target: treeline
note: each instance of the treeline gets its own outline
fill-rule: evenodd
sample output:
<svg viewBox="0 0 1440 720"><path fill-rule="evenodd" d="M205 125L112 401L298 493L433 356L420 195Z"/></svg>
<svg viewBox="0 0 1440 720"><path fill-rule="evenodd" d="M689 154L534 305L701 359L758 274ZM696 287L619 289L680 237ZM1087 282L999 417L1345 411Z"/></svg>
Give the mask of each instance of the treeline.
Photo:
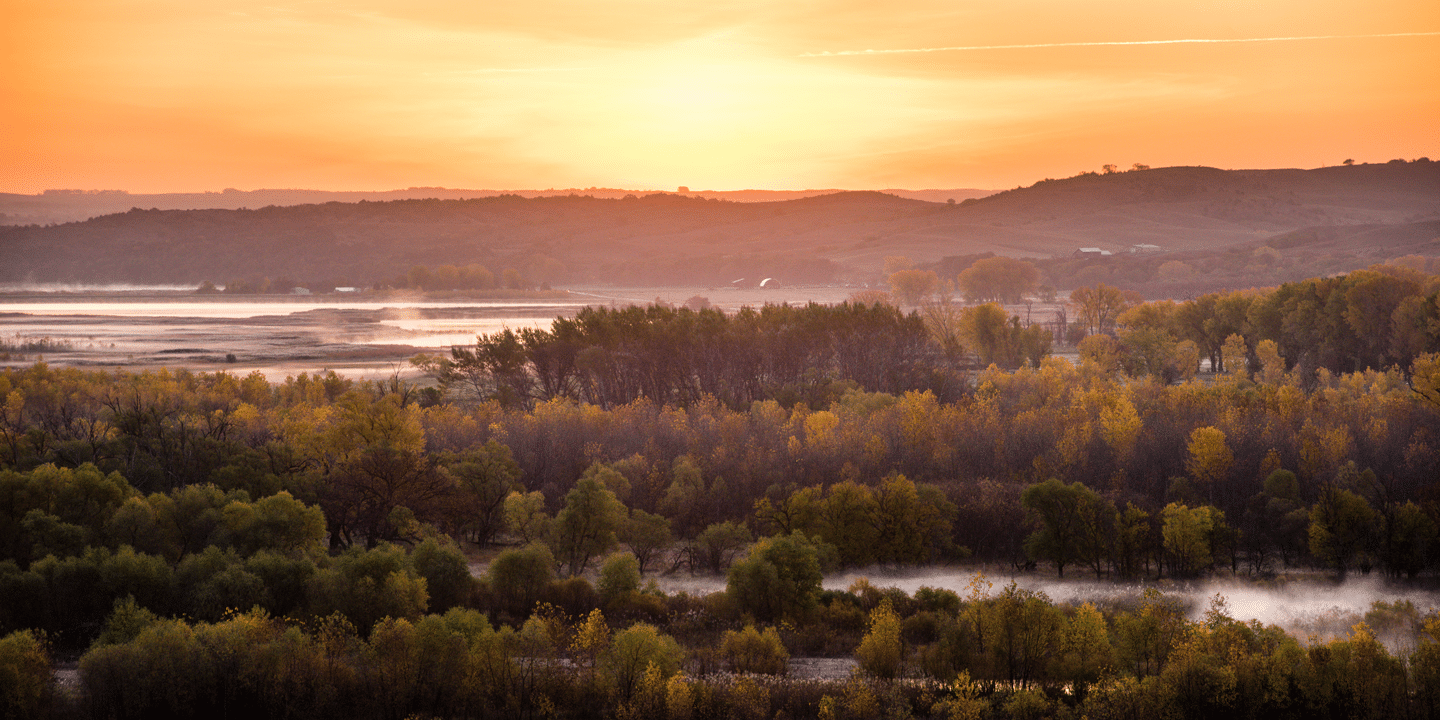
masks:
<svg viewBox="0 0 1440 720"><path fill-rule="evenodd" d="M1095 355L1109 355L1130 375L1157 374L1170 377L1188 374L1187 364L1174 362L1184 354L1177 343L1189 341L1215 370L1223 370L1232 362L1244 363L1244 373L1278 377L1277 373L1296 371L1296 379L1308 389L1314 387L1321 369L1338 374L1393 367L1409 368L1418 355L1440 351L1440 278L1397 266L1379 265L1345 275L1287 283L1270 290L1213 293L1183 302L1162 301L1139 304L1128 302L1115 289L1099 286L1101 296L1076 305L1082 318L1091 318L1096 330L1114 335L1119 344L1096 346Z"/></svg>
<svg viewBox="0 0 1440 720"><path fill-rule="evenodd" d="M1165 714L1228 717L1238 710L1308 716L1318 713L1423 717L1432 713L1434 628L1409 657L1393 656L1363 628L1347 639L1303 648L1277 630L1232 622L1219 610L1200 625L1160 599L1088 611L1011 588L997 596L924 591L912 598L858 586L848 593L820 592L821 572L838 567L929 564L969 557L1021 567L1041 562L1116 577L1189 577L1209 572L1264 574L1296 565L1417 577L1433 571L1439 558L1440 356L1419 354L1406 372L1287 369L1278 350L1252 374L1238 333L1222 344L1223 372L1173 383L1108 360L1130 327L1087 341L1080 366L1052 357L1009 373L992 367L951 399L928 390L874 391L856 381L840 362L842 340L864 342L866 327L904 329L922 357L949 357L918 316L874 305L774 309L738 315L650 309L588 312L571 337L627 339L610 346L703 357L707 345L666 345L697 324L774 342L774 363L823 341L800 393L768 376L761 400L726 402L704 391L656 404L646 378L685 378L654 367L630 377L643 391L605 405L565 396L508 401L490 385L474 396L305 374L273 384L258 374L110 373L34 366L0 373L0 610L1 664L16 669L16 707L39 707L55 690L31 671L49 662L40 634L62 652L91 648L80 665L86 706L60 709L106 717L213 714L220 705L260 714L319 716L545 714L662 716L874 716L882 704L922 715ZM854 655L869 677L920 676L959 684L813 683L710 678L711 671L777 669L787 654ZM726 573L727 591L698 599L645 588L645 571ZM474 579L459 543L511 543ZM1378 610L1371 627L1403 615L1414 633L1423 619L1399 607ZM618 373L633 372L639 350L610 356ZM520 352L519 387L542 372Z"/></svg>
<svg viewBox="0 0 1440 720"><path fill-rule="evenodd" d="M611 408L644 398L656 404L686 406L712 398L739 409L758 401L776 399L789 406L798 400L822 405L846 387L890 393L927 389L950 401L964 389L963 360L932 342L924 320L885 304L847 303L831 306L812 304L801 307L769 305L728 315L722 311L664 307L586 308L572 318L557 318L549 331L529 327L480 337L474 347L454 347L451 358L425 357L419 361L439 382L441 390L469 400L497 399L505 408L530 407L561 398Z"/></svg>
<svg viewBox="0 0 1440 720"><path fill-rule="evenodd" d="M467 717L822 718L1247 717L1432 718L1440 706L1440 619L1421 619L1409 603L1378 603L1345 635L1301 643L1277 627L1235 620L1218 596L1201 618L1175 599L1150 589L1138 600L1062 606L1041 593L1008 586L998 591L978 573L965 593L923 587L912 595L858 581L847 591L820 591L817 577L800 582L807 603L776 624L757 626L742 617L744 592L734 571L727 590L702 597L626 589L625 596L656 613L653 622L597 607L579 613L542 602L522 624L498 624L479 611L456 607L443 613L401 612L360 629L338 614L311 620L277 616L258 607L211 621L161 617L129 600L117 603L94 646L79 659L79 686L63 691L56 688L43 635L24 630L0 638L0 697L7 709L26 717L180 718L217 716L334 718ZM855 658L858 671L846 679L786 678L791 652L813 652L818 638ZM1382 635L1403 643L1395 652L1376 639Z"/></svg>
<svg viewBox="0 0 1440 720"><path fill-rule="evenodd" d="M1128 378L1091 360L1078 367L1058 358L1010 373L992 369L978 375L976 391L949 403L928 392L893 394L832 385L823 410L801 402L756 401L741 411L705 397L685 407L659 406L645 399L608 408L559 398L528 408L493 402L428 405L434 396L405 386L357 385L336 376L300 376L272 386L261 377L177 372L110 374L36 367L0 373L0 461L23 473L49 463L68 469L92 462L103 475L116 472L146 497L207 483L260 500L283 490L324 512L329 542L336 548L407 538L405 514L467 540L485 542L495 535L510 491L535 494L541 510L553 517L583 475L601 472L627 511L663 516L682 545L715 524L738 523L750 533L821 528L804 513L822 511L837 538L850 532L839 519L853 515L856 526L886 527L877 508L890 501L885 479L902 474L929 507L954 504L949 531L935 530L923 544L927 553L965 547L982 560L1025 563L1022 489L1049 480L1090 487L1122 514L1132 505L1146 516L1150 575L1157 573L1166 505L1211 506L1242 533L1232 547L1210 555L1254 571L1311 563L1420 575L1435 566L1434 549L1400 550L1398 527L1437 514L1437 373L1434 355L1418 358L1408 379L1398 371L1317 375L1309 391L1294 371L1246 376L1243 361L1216 377L1173 384ZM1308 519L1285 519L1326 499L1363 499L1366 531L1342 563L1310 550ZM757 502L775 512L795 504L813 506L793 519L755 515ZM854 552L843 563L919 561ZM826 538L832 545L881 551L861 533L859 541ZM15 506L10 517L17 528L35 506ZM1294 483L1267 480L1281 470L1293 473Z"/></svg>

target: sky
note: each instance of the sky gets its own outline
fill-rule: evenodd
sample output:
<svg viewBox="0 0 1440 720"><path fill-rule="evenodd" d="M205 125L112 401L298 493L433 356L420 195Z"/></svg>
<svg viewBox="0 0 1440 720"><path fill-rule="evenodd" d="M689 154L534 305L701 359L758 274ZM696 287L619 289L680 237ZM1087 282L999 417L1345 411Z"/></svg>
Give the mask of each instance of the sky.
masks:
<svg viewBox="0 0 1440 720"><path fill-rule="evenodd" d="M0 192L34 193L53 188L178 192L271 188L378 190L423 186L498 189L616 187L633 189L1008 188L1112 165L1202 165L1224 168L1312 167L1440 156L1440 3L1433 0L1095 0L1083 3L1054 0L718 0L714 2L554 0L0 0Z"/></svg>

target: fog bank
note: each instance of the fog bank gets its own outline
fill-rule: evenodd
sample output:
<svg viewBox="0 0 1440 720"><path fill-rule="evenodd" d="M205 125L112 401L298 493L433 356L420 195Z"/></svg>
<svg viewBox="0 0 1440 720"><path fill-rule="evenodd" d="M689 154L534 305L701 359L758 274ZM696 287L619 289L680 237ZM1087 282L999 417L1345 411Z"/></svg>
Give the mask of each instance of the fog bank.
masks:
<svg viewBox="0 0 1440 720"><path fill-rule="evenodd" d="M1021 574L982 572L993 597L1013 581L1021 589L1042 592L1057 604L1139 605L1146 587L1155 587L1180 604L1191 620L1201 621L1217 595L1224 600L1226 614L1237 620L1279 626L1303 642L1323 642L1348 635L1354 624L1367 620L1379 639L1395 651L1407 651L1412 647L1420 618L1440 610L1440 592L1391 585L1376 577L1351 579L1341 583L1320 577L1284 580L1211 579L1191 582L1149 582L1060 579ZM976 570L949 570L906 572L876 568L829 575L822 581L825 590L846 590L862 577L879 588L895 587L912 596L921 587L948 589L965 597ZM675 575L656 579L664 591L703 594L725 590L724 578Z"/></svg>

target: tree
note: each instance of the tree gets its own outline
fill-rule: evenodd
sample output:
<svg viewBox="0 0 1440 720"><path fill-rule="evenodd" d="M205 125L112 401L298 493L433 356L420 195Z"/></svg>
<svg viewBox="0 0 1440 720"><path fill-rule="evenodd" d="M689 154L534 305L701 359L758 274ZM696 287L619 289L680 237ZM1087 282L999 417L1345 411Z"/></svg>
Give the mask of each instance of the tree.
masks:
<svg viewBox="0 0 1440 720"><path fill-rule="evenodd" d="M1125 510L1117 515L1113 555L1113 562L1119 574L1125 577L1133 577L1141 571L1142 563L1148 568L1153 542L1153 535L1150 523L1150 515L1132 503L1127 503Z"/></svg>
<svg viewBox="0 0 1440 720"><path fill-rule="evenodd" d="M1024 296L1034 290L1039 280L1039 271L1030 262L1002 256L979 260L957 276L959 287L968 301L995 302L1012 304L1020 302Z"/></svg>
<svg viewBox="0 0 1440 720"><path fill-rule="evenodd" d="M1175 574L1181 576L1192 576L1213 563L1212 550L1212 534L1215 528L1216 510L1208 506L1193 508L1177 503L1169 503L1162 512L1162 537L1164 548L1171 558Z"/></svg>
<svg viewBox="0 0 1440 720"><path fill-rule="evenodd" d="M631 510L631 516L620 532L619 539L629 546L638 563L640 572L643 573L650 561L660 556L673 542L670 519L659 515L646 512L637 508Z"/></svg>
<svg viewBox="0 0 1440 720"><path fill-rule="evenodd" d="M433 613L443 613L451 608L469 604L475 582L470 572L465 555L443 534L444 543L432 538L428 538L415 547L411 555L411 562L417 575L424 579L429 599L428 610Z"/></svg>
<svg viewBox="0 0 1440 720"><path fill-rule="evenodd" d="M1312 554L1336 569L1342 578L1362 551L1369 548L1379 522L1379 516L1364 498L1348 490L1328 485L1322 491L1310 513L1309 547Z"/></svg>
<svg viewBox="0 0 1440 720"><path fill-rule="evenodd" d="M279 554L291 556L315 556L324 551L321 544L325 531L325 518L319 507L305 505L286 492L281 492L252 503L232 502L223 509L223 524L217 533L219 543L233 546L245 556L263 550L270 550Z"/></svg>
<svg viewBox="0 0 1440 720"><path fill-rule="evenodd" d="M740 631L728 630L723 634L720 649L731 672L782 675L786 674L790 655L776 629L772 626L760 631L752 624L748 624Z"/></svg>
<svg viewBox="0 0 1440 720"><path fill-rule="evenodd" d="M1398 577L1402 573L1412 579L1434 562L1437 555L1437 543L1440 539L1440 531L1432 518L1413 502L1408 501L1394 510L1385 530L1385 562L1391 573Z"/></svg>
<svg viewBox="0 0 1440 720"><path fill-rule="evenodd" d="M667 678L676 673L684 656L684 652L673 638L660 632L653 626L646 623L637 623L615 634L614 638L602 660L602 665L606 675L615 686L621 698L630 698L641 676L652 666L658 669L662 677Z"/></svg>
<svg viewBox="0 0 1440 720"><path fill-rule="evenodd" d="M552 519L545 512L545 499L543 493L536 491L525 493L513 491L507 495L503 507L506 529L525 543L535 542L548 536Z"/></svg>
<svg viewBox="0 0 1440 720"><path fill-rule="evenodd" d="M1033 559L1055 562L1058 576L1062 578L1065 565L1082 560L1084 544L1095 542L1086 537L1086 533L1105 532L1098 523L1103 514L1104 501L1099 495L1078 481L1068 485L1052 477L1043 483L1029 486L1022 492L1021 501L1030 523L1039 527L1025 541L1025 553Z"/></svg>
<svg viewBox="0 0 1440 720"><path fill-rule="evenodd" d="M933 487L919 486L900 473L893 473L881 480L881 486L874 495L875 509L873 515L879 541L874 554L878 562L896 564L917 564L935 560L937 554L944 551L951 534L951 524L956 512L955 506Z"/></svg>
<svg viewBox="0 0 1440 720"><path fill-rule="evenodd" d="M1071 292L1070 303L1076 307L1078 319L1089 334L1112 332L1119 315L1137 302L1133 298L1129 298L1120 289L1100 283L1093 287L1080 287Z"/></svg>
<svg viewBox="0 0 1440 720"><path fill-rule="evenodd" d="M960 315L961 336L964 341L964 345L972 349L978 356L982 365L998 364L1003 367L1013 367L1017 365L1007 315L1002 307L992 302L981 305L962 309Z"/></svg>
<svg viewBox="0 0 1440 720"><path fill-rule="evenodd" d="M538 543L533 543L520 548L508 549L500 553L491 563L486 572L485 578L491 590L503 600L512 614L522 618L531 610L545 587L554 577L555 560L548 547Z"/></svg>
<svg viewBox="0 0 1440 720"><path fill-rule="evenodd" d="M640 588L641 573L639 563L634 554L627 552L617 552L606 558L599 571L598 589L602 602L610 603Z"/></svg>
<svg viewBox="0 0 1440 720"><path fill-rule="evenodd" d="M566 567L570 575L577 575L584 571L593 558L611 550L618 542L616 534L622 527L628 516L627 510L614 493L595 476L581 478L566 496L565 505L557 515L551 532L552 546L560 563Z"/></svg>
<svg viewBox="0 0 1440 720"><path fill-rule="evenodd" d="M939 289L939 281L937 275L932 271L925 271L913 269L896 271L887 278L895 297L904 305L917 306Z"/></svg>
<svg viewBox="0 0 1440 720"><path fill-rule="evenodd" d="M1044 593L1019 588L1013 581L999 596L979 602L978 621L984 628L986 649L994 673L999 678L1023 688L1034 682L1046 680L1050 666L1063 645L1063 616Z"/></svg>
<svg viewBox="0 0 1440 720"><path fill-rule="evenodd" d="M447 504L448 525L452 534L468 534L471 540L482 545L486 544L503 529L505 521L505 502L510 493L517 489L521 471L507 447L492 438L482 447L459 454L441 457L440 471L455 483L456 492Z"/></svg>
<svg viewBox="0 0 1440 720"><path fill-rule="evenodd" d="M346 394L337 405L338 419L322 433L319 462L329 467L328 482L319 499L329 526L332 547L347 547L358 533L371 549L383 540L401 539L400 530L391 521L393 511L404 506L418 518L436 517L448 492L454 487L452 482L437 470L437 460L425 452L424 433L417 407L404 405L397 394L388 394L376 401L354 390Z"/></svg>
<svg viewBox="0 0 1440 720"><path fill-rule="evenodd" d="M746 557L732 566L727 576L727 593L741 610L754 616L757 620L771 622L782 619L801 620L815 607L823 579L815 546L802 534L797 532L789 535L765 538L752 545Z"/></svg>
<svg viewBox="0 0 1440 720"><path fill-rule="evenodd" d="M744 525L731 521L710 525L695 538L694 548L704 564L710 571L718 574L729 567L738 553L752 540L752 533Z"/></svg>
<svg viewBox="0 0 1440 720"><path fill-rule="evenodd" d="M872 611L868 623L868 630L855 652L857 662L863 671L876 677L889 680L895 678L899 671L904 658L904 650L901 638L901 620L887 597Z"/></svg>
<svg viewBox="0 0 1440 720"><path fill-rule="evenodd" d="M19 717L43 717L51 696L54 673L48 651L41 637L31 630L20 630L0 638L0 708L4 708L6 716Z"/></svg>
<svg viewBox="0 0 1440 720"><path fill-rule="evenodd" d="M1414 393L1426 402L1440 409L1440 353L1427 353L1416 358L1411 371L1411 387Z"/></svg>
<svg viewBox="0 0 1440 720"><path fill-rule="evenodd" d="M1187 470L1197 483L1207 487L1210 500L1214 502L1214 486L1223 483L1233 462L1233 455L1226 442L1226 437L1222 431L1213 427L1201 427L1191 432L1187 448L1188 456L1186 463Z"/></svg>

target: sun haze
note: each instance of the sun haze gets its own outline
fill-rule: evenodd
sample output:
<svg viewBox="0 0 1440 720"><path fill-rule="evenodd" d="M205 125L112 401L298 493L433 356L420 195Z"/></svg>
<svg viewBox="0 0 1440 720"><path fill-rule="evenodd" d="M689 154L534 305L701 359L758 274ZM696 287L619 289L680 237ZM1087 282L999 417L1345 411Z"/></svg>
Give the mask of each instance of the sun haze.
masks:
<svg viewBox="0 0 1440 720"><path fill-rule="evenodd" d="M1440 4L1433 0L1200 2L1018 0L1004 3L958 3L948 0L758 2L754 0L482 3L447 0L237 0L221 3L174 0L0 0L0 192L33 193L49 188L126 189L137 193L263 188L381 189L422 185L502 189L603 186L648 189L1009 187L1115 164L1301 167L1440 155Z"/></svg>

